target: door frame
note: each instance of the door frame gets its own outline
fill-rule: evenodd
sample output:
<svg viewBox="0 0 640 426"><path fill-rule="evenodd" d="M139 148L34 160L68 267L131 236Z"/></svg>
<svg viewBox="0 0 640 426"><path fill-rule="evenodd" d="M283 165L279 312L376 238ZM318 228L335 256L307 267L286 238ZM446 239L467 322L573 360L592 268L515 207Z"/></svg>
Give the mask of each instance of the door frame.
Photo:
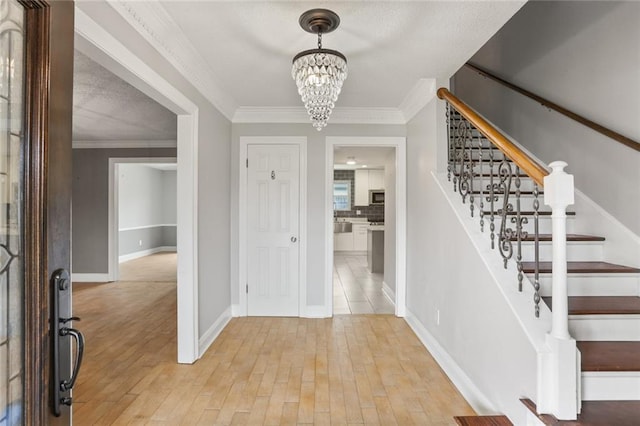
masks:
<svg viewBox="0 0 640 426"><path fill-rule="evenodd" d="M406 219L407 203L406 160L406 137L364 137L328 136L326 140L325 171L325 236L326 247L325 262L325 296L326 316L331 317L333 313L333 268L334 264L333 249L333 191L332 187L334 160L334 150L336 146L354 146L391 147L395 148L396 174L396 260L396 286L395 315L399 317L406 317Z"/></svg>
<svg viewBox="0 0 640 426"><path fill-rule="evenodd" d="M117 165L121 164L152 163L168 163L175 164L177 161L176 157L128 157L124 158L109 158L109 192L108 215L109 232L108 239L109 263L109 281L118 281L119 279L119 184L119 177L117 171Z"/></svg>
<svg viewBox="0 0 640 426"><path fill-rule="evenodd" d="M80 9L75 8L75 45L78 50L172 111L177 114L177 249L181 255L178 259L177 286L177 362L190 364L196 361L201 355L199 351L198 274L198 138L199 108L179 89L172 85Z"/></svg>
<svg viewBox="0 0 640 426"><path fill-rule="evenodd" d="M237 316L248 316L248 302L246 290L247 280L247 235L247 170L246 163L248 156L248 145L297 145L299 149L300 171L299 184L299 235L298 239L299 261L298 273L299 277L299 318L307 315L307 305L306 301L307 289L306 269L307 241L307 136L285 136L281 137L269 136L241 136L240 140L239 159L239 211L238 262L239 266L238 273L238 286L239 298Z"/></svg>

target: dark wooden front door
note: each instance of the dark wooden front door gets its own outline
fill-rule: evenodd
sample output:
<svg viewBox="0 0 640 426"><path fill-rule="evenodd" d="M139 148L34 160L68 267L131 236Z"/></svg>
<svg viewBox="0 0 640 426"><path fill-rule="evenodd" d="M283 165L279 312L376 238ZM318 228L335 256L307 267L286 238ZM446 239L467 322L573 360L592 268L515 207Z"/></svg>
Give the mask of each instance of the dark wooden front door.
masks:
<svg viewBox="0 0 640 426"><path fill-rule="evenodd" d="M71 170L71 130L73 79L73 27L74 5L72 1L0 0L0 318L0 424L70 424L69 391L55 381L69 380L73 363L71 352L74 347L69 331L65 329L55 345L52 335L59 335L61 327L72 328L72 321L60 323L59 319L71 318L70 281L57 299L51 289L50 275L56 270L70 270ZM53 401L63 402L54 416ZM54 316L54 305L60 308ZM56 398L54 389L61 389ZM53 375L55 365L57 380Z"/></svg>

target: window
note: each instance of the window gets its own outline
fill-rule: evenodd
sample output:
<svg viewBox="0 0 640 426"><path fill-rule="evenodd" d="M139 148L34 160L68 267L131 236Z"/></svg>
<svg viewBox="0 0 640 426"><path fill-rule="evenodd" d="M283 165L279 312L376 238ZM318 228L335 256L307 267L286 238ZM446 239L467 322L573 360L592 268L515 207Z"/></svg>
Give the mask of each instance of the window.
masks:
<svg viewBox="0 0 640 426"><path fill-rule="evenodd" d="M346 181L334 181L333 186L333 198L334 210L339 211L351 211L351 181Z"/></svg>

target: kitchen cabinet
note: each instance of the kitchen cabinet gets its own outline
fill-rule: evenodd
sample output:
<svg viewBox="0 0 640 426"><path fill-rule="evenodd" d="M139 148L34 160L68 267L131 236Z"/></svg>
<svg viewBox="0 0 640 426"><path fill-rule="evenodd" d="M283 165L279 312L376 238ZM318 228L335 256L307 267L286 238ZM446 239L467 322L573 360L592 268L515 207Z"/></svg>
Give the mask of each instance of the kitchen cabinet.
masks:
<svg viewBox="0 0 640 426"><path fill-rule="evenodd" d="M354 243L353 232L346 232L344 233L334 233L334 251L350 251L354 250Z"/></svg>
<svg viewBox="0 0 640 426"><path fill-rule="evenodd" d="M385 188L384 181L384 170L369 170L369 174L368 179L369 190L379 190Z"/></svg>
<svg viewBox="0 0 640 426"><path fill-rule="evenodd" d="M354 223L352 228L353 238L353 251L367 251L367 230L369 226L367 223L360 224Z"/></svg>
<svg viewBox="0 0 640 426"><path fill-rule="evenodd" d="M384 189L384 170L376 169L359 169L355 171L355 192L354 205L359 206L365 206L369 205L369 190L374 190Z"/></svg>
<svg viewBox="0 0 640 426"><path fill-rule="evenodd" d="M355 170L355 194L354 205L359 206L364 206L369 205L369 170Z"/></svg>

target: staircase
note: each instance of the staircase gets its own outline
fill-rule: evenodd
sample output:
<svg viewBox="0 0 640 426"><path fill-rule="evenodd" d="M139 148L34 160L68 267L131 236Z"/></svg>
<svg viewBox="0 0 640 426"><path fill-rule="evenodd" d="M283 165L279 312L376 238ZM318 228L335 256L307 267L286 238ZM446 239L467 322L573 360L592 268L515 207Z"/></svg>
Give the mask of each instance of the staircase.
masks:
<svg viewBox="0 0 640 426"><path fill-rule="evenodd" d="M529 400L522 401L539 424L640 425L640 268L604 262L605 237L574 232L576 220L584 220L578 211L567 211L567 268L569 331L581 354L581 395L583 402L583 410L577 421L562 422L549 415L537 415L535 403ZM450 140L448 177L456 192L460 193L463 202L469 205L470 215L479 217L481 228L498 256L502 255L505 263L516 261L522 277L514 277L514 286L531 285L538 288L535 305L541 309L552 308L551 267L552 260L551 211L542 201L543 190L450 105L448 115ZM459 425L492 425L509 424L508 419L497 416L456 417Z"/></svg>

